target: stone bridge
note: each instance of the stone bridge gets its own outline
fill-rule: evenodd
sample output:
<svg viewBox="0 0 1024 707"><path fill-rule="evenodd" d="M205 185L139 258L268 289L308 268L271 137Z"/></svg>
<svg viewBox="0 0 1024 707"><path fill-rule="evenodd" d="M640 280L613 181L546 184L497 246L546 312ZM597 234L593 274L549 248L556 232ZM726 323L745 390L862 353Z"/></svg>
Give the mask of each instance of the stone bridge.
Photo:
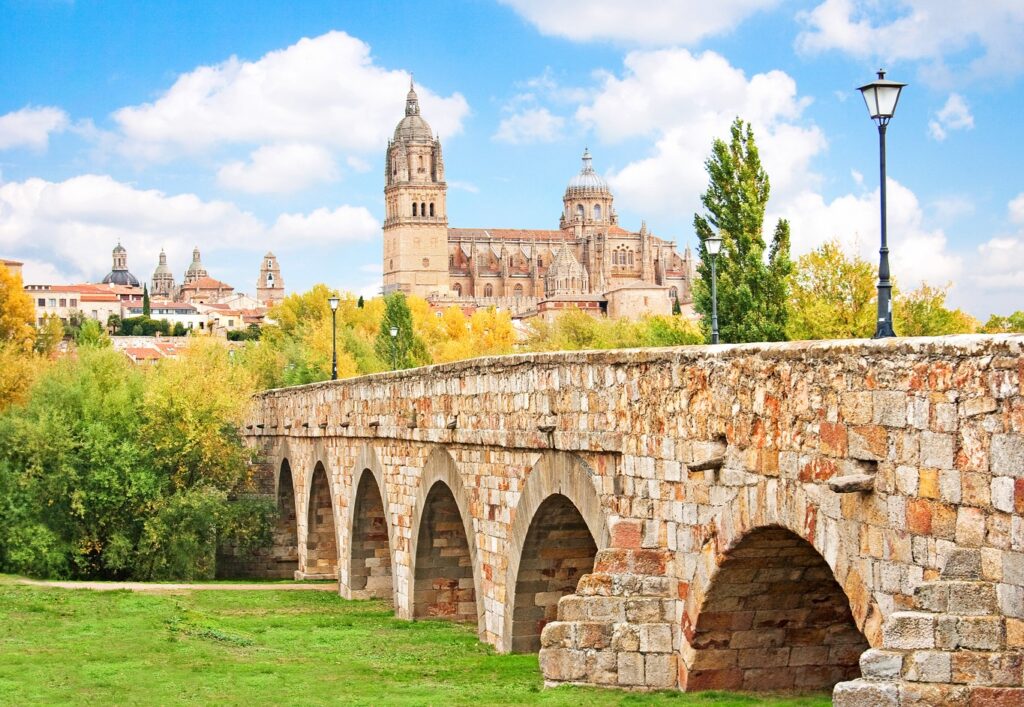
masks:
<svg viewBox="0 0 1024 707"><path fill-rule="evenodd" d="M342 597L388 599L401 618L437 617L474 624L480 638L502 651L538 651L546 683L581 683L639 689L819 690L832 688L838 705L1023 704L1022 651L1024 644L1024 336L1004 335L517 355L469 361L280 390L258 395L244 433L261 455L256 473L279 500L281 514L272 551L260 558L260 572L281 576L338 577Z"/></svg>

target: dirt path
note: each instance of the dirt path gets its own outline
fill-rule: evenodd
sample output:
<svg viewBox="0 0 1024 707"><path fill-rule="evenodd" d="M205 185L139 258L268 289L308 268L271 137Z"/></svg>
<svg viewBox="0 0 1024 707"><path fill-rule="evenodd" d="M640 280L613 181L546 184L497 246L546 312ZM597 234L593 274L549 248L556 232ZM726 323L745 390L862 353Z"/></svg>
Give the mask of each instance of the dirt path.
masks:
<svg viewBox="0 0 1024 707"><path fill-rule="evenodd" d="M88 589L102 591L125 590L143 592L156 592L205 590L272 591L321 591L338 592L337 582L313 583L216 583L163 583L129 582L77 581L43 581L27 579L18 579L19 584L53 587L68 589Z"/></svg>

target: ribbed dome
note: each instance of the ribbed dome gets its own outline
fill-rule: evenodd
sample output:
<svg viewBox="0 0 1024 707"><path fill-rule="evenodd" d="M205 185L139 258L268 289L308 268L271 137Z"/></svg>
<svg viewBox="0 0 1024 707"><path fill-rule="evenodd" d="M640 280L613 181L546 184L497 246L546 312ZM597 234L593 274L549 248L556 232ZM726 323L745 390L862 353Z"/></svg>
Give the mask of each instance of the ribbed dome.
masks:
<svg viewBox="0 0 1024 707"><path fill-rule="evenodd" d="M599 175L594 170L592 166L592 158L587 148L582 157L582 167L580 172L569 181L566 191L567 194L577 194L584 193L591 194L596 192L603 193L608 193L610 192L607 182Z"/></svg>
<svg viewBox="0 0 1024 707"><path fill-rule="evenodd" d="M433 133L428 123L420 116L420 112L417 95L411 82L407 99L405 116L397 125L394 134L394 141L433 141Z"/></svg>
<svg viewBox="0 0 1024 707"><path fill-rule="evenodd" d="M138 279L127 270L112 270L102 281L103 284L111 284L125 286L139 287L140 283Z"/></svg>

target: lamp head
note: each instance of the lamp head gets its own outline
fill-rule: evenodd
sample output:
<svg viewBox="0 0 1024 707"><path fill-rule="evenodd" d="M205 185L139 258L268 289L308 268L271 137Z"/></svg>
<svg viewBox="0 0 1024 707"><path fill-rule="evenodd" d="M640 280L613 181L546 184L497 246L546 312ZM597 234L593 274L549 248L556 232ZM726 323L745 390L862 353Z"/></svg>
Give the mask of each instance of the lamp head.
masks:
<svg viewBox="0 0 1024 707"><path fill-rule="evenodd" d="M717 256L721 250L722 242L722 238L719 236L712 236L705 239L705 246L709 255L713 256Z"/></svg>
<svg viewBox="0 0 1024 707"><path fill-rule="evenodd" d="M391 326L389 332L390 330L390 336L394 338L395 337L397 337L398 331L399 331L397 326Z"/></svg>
<svg viewBox="0 0 1024 707"><path fill-rule="evenodd" d="M895 112L902 88L908 84L891 81L886 79L884 70L879 70L877 80L858 88L864 98L870 117L880 124L887 124Z"/></svg>
<svg viewBox="0 0 1024 707"><path fill-rule="evenodd" d="M336 311L339 305L339 297L330 297L328 300L331 311Z"/></svg>

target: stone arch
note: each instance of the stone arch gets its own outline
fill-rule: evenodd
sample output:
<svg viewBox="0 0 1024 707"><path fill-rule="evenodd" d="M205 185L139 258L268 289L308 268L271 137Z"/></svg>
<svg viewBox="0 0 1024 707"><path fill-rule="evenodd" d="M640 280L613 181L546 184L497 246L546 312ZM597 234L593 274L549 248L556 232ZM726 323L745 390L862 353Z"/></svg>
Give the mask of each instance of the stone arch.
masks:
<svg viewBox="0 0 1024 707"><path fill-rule="evenodd" d="M506 576L506 597L500 651L524 650L523 645L516 647L514 625L519 575L531 530L540 531L542 526L534 527L534 520L540 520L543 524L544 510L569 521L571 537L580 539L579 527L565 503L543 507L549 499L560 497L573 509L595 545L595 553L609 546L610 536L606 517L594 479L594 474L586 463L576 455L564 452L547 452L540 456L527 477L514 510L507 549L508 565ZM538 649L541 624L537 629Z"/></svg>
<svg viewBox="0 0 1024 707"><path fill-rule="evenodd" d="M429 549L425 544L421 546L421 541L426 542L424 521L428 515L440 510L447 516L453 515L452 510L458 515L467 545L466 557L461 558L459 563L464 569L466 560L470 566L468 572L463 573L462 580L471 579L473 592L472 601L466 592L461 597L464 604L472 602L475 607L478 635L483 637L485 628L481 573L478 558L477 538L470 510L472 506L470 495L464 484L457 466L447 451L441 447L435 447L426 459L418 488L409 544L409 566L407 604L403 612L408 618L417 618L417 582L426 579L424 559L428 557ZM464 612L462 616L469 619L468 613ZM430 599L421 595L421 599ZM454 587L464 589L469 587Z"/></svg>
<svg viewBox="0 0 1024 707"><path fill-rule="evenodd" d="M307 577L317 577L336 578L338 569L338 552L333 493L331 482L324 464L318 460L310 479L307 500L306 546L305 571Z"/></svg>
<svg viewBox="0 0 1024 707"><path fill-rule="evenodd" d="M777 523L754 528L737 539L720 557L719 568L709 579L695 623L684 627L683 661L686 667L686 690L729 689L750 691L831 689L838 682L859 677L859 655L870 646L856 625L847 595L833 574L832 568L813 545L794 531Z"/></svg>
<svg viewBox="0 0 1024 707"><path fill-rule="evenodd" d="M493 285L490 283L486 283L484 289L484 297L493 297Z"/></svg>
<svg viewBox="0 0 1024 707"><path fill-rule="evenodd" d="M298 499L295 492L295 486L288 457L281 460L275 480L275 499L278 513L274 528L271 553L275 566L271 573L275 577L292 579L299 565L298 536Z"/></svg>
<svg viewBox="0 0 1024 707"><path fill-rule="evenodd" d="M348 599L372 598L394 600L394 540L392 523L388 509L388 495L381 464L374 449L364 444L353 470L346 524L348 549L348 570L347 577Z"/></svg>

